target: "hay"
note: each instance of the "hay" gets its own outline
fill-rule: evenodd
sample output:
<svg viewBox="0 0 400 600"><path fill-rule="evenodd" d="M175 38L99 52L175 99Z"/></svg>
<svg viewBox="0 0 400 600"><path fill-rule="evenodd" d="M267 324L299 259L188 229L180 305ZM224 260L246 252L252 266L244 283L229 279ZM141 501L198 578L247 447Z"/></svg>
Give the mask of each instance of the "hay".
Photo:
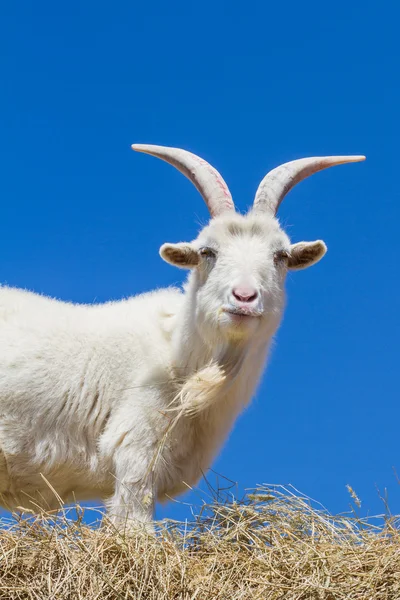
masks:
<svg viewBox="0 0 400 600"><path fill-rule="evenodd" d="M303 600L400 600L400 537L398 520L391 516L365 520L352 515L332 516L324 509L292 489L273 486L258 489L243 501L219 502L203 507L199 516L190 524L163 522L155 537L145 533L134 536L119 534L108 523L100 530L84 524L83 509L76 507L78 516L73 519L67 508L57 516L48 514L38 517L20 518L14 523L4 521L0 536L0 599L103 600L107 599L184 600L222 599Z"/></svg>

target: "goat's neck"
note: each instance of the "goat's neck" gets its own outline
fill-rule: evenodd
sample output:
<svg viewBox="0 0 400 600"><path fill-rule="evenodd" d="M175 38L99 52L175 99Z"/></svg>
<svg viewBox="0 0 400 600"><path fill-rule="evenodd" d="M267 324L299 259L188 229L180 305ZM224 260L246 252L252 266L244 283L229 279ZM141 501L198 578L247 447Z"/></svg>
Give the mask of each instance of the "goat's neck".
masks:
<svg viewBox="0 0 400 600"><path fill-rule="evenodd" d="M173 339L173 363L174 375L183 386L179 389L180 408L189 419L181 421L182 426L186 423L190 423L189 435L190 439L205 439L205 445L197 448L199 464L204 468L208 466L217 447L229 430L237 415L251 399L262 372L271 338L276 328L272 326L259 335L254 336L245 343L208 344L196 325L195 314L195 295L189 284L186 290L184 303L178 316ZM196 435L193 434L193 427L196 428Z"/></svg>

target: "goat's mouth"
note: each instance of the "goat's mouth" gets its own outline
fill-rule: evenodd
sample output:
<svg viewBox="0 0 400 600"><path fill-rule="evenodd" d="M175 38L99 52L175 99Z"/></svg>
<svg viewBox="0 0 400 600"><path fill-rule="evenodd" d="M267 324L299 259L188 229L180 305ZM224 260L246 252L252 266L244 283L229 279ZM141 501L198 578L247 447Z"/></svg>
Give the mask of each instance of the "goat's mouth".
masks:
<svg viewBox="0 0 400 600"><path fill-rule="evenodd" d="M226 305L222 307L222 312L226 313L239 320L243 320L249 318L258 318L262 316L262 312L258 309L251 307L238 306L230 305Z"/></svg>

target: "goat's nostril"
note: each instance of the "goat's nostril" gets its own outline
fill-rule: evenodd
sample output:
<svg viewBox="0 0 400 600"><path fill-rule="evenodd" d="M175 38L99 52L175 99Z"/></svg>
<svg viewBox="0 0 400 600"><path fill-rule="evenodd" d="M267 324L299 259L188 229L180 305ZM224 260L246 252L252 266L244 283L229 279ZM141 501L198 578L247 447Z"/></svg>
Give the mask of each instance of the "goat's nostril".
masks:
<svg viewBox="0 0 400 600"><path fill-rule="evenodd" d="M245 288L237 287L232 290L232 293L235 299L241 302L252 302L256 299L258 295L257 291L253 288Z"/></svg>

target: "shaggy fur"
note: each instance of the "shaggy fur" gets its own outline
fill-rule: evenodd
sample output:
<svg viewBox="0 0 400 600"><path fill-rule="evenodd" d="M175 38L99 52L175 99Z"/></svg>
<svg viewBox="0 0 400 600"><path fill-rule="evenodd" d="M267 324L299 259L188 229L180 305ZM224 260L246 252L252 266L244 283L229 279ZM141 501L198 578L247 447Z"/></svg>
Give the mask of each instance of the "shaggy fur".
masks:
<svg viewBox="0 0 400 600"><path fill-rule="evenodd" d="M186 244L165 244L160 251L164 258L177 266L191 269L185 290L164 289L125 300L101 305L73 305L18 289L0 288L0 496L2 505L10 509L21 507L38 510L52 508L61 500L103 498L115 523L152 521L155 500L175 496L194 484L209 467L238 414L250 400L261 374L271 340L280 322L284 304L284 281L288 268L304 268L320 259L326 250L322 241L293 246L273 216L248 213L247 217L230 213L213 219L194 242ZM238 313L232 291L236 285L251 285L258 294L249 314Z"/></svg>

